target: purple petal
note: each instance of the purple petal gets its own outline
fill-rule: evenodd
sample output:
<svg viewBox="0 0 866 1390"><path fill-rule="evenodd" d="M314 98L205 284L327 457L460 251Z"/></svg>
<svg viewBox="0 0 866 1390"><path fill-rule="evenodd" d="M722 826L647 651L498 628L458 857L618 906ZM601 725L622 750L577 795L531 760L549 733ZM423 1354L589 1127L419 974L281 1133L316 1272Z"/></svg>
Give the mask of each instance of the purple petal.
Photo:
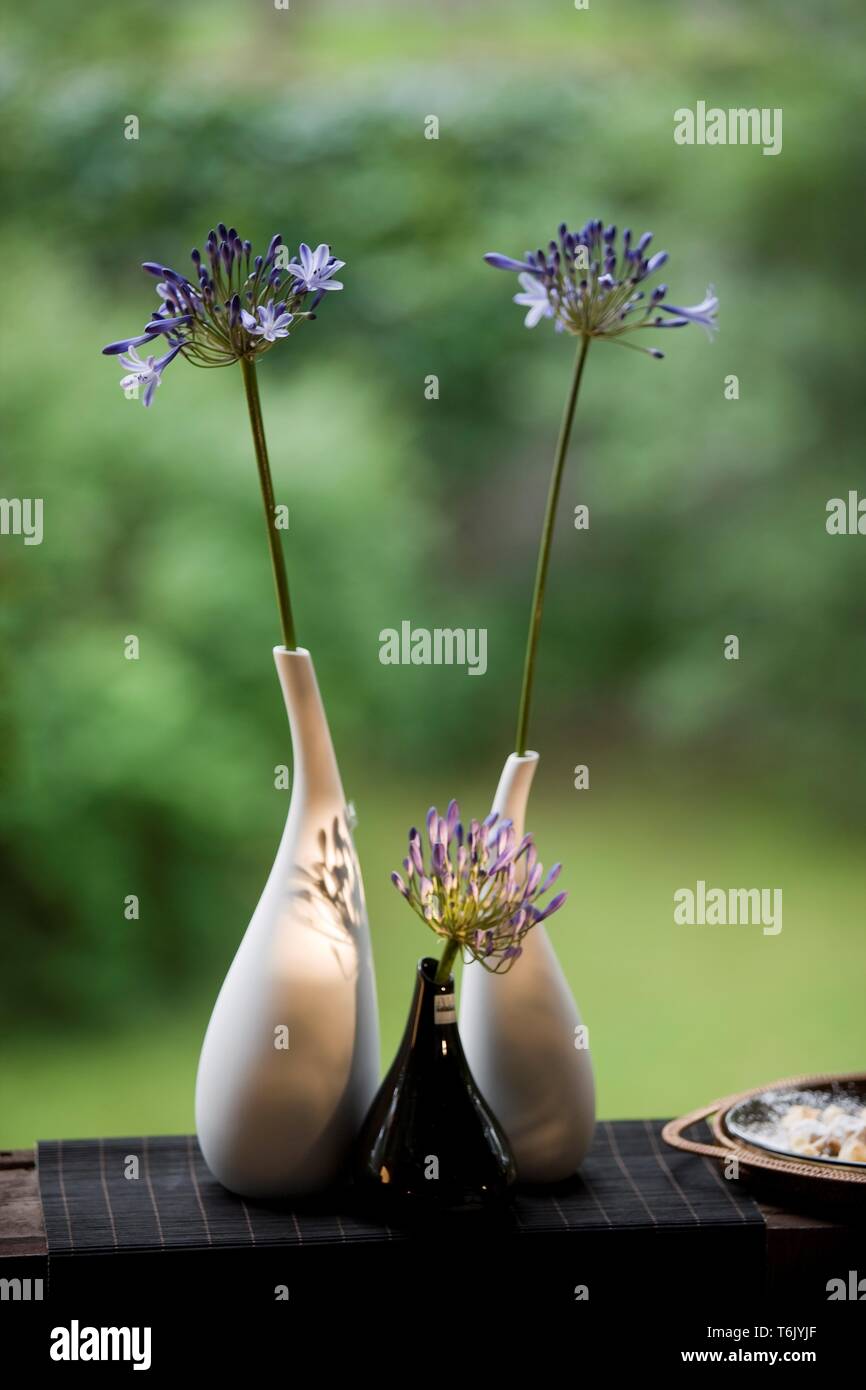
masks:
<svg viewBox="0 0 866 1390"><path fill-rule="evenodd" d="M537 269L534 265L524 261L519 261L513 258L497 253L486 253L483 259L493 267L509 271L527 271L533 274Z"/></svg>
<svg viewBox="0 0 866 1390"><path fill-rule="evenodd" d="M157 359L155 364L158 369L162 370L176 357L183 347L183 343L178 343L170 348L162 357Z"/></svg>
<svg viewBox="0 0 866 1390"><path fill-rule="evenodd" d="M156 334L153 332L147 332L141 335L107 345L102 350L103 355L116 355L124 352L131 347L136 347L145 342L152 341Z"/></svg>
<svg viewBox="0 0 866 1390"><path fill-rule="evenodd" d="M145 333L149 335L163 333L174 328L188 324L191 319L190 315L179 316L179 317L160 319L156 319L146 325Z"/></svg>
<svg viewBox="0 0 866 1390"><path fill-rule="evenodd" d="M559 876L562 868L561 863L556 863L550 870L544 880L539 890L539 896L543 895L549 889Z"/></svg>
<svg viewBox="0 0 866 1390"><path fill-rule="evenodd" d="M562 892L553 899L540 914L536 919L539 923L549 917L559 909L565 901L568 895L567 892Z"/></svg>

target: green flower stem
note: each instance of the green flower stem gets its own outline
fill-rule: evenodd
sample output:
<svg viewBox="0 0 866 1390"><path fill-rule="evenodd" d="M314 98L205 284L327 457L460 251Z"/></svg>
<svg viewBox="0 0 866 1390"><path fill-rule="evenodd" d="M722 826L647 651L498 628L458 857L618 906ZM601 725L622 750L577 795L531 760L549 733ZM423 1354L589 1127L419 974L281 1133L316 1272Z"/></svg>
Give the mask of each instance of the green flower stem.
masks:
<svg viewBox="0 0 866 1390"><path fill-rule="evenodd" d="M281 541L275 523L275 502L260 403L255 362L243 356L240 361L246 394L265 512L267 532L284 645L289 650L296 650L297 643L289 593L287 574Z"/></svg>
<svg viewBox="0 0 866 1390"><path fill-rule="evenodd" d="M439 984L447 982L452 972L453 964L459 949L459 945L456 941L450 940L446 946L437 969L434 983Z"/></svg>
<svg viewBox="0 0 866 1390"><path fill-rule="evenodd" d="M590 341L590 335L583 335L578 349L572 381L562 418L548 494L536 572L517 725L516 752L518 756L525 756L530 708L538 640L540 632L547 574L564 463L567 452L580 385Z"/></svg>

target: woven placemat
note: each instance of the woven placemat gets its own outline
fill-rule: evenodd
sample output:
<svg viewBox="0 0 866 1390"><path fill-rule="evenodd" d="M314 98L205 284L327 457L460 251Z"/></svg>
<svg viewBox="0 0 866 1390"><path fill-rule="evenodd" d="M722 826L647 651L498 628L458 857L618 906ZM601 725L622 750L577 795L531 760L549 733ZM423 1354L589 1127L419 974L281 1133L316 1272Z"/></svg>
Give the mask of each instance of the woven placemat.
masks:
<svg viewBox="0 0 866 1390"><path fill-rule="evenodd" d="M38 1176L50 1255L107 1252L378 1243L406 1238L384 1224L358 1217L340 1193L313 1202L295 1203L244 1200L227 1192L209 1173L193 1135L43 1142L38 1145ZM671 1151L661 1140L662 1121L600 1122L592 1150L577 1178L548 1189L522 1189L503 1219L503 1231L517 1237L554 1232L663 1230L763 1226L759 1207L738 1184L724 1179L716 1163Z"/></svg>

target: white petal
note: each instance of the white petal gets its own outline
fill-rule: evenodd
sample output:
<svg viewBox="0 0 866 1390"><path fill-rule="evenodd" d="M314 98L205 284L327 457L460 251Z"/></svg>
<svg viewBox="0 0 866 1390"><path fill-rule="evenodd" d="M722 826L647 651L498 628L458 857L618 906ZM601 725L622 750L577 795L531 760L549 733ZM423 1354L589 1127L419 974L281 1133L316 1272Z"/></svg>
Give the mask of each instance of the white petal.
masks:
<svg viewBox="0 0 866 1390"><path fill-rule="evenodd" d="M547 293L546 288L538 279L526 272L521 272L518 277L518 281L525 292L529 294L536 299L543 295L546 299Z"/></svg>

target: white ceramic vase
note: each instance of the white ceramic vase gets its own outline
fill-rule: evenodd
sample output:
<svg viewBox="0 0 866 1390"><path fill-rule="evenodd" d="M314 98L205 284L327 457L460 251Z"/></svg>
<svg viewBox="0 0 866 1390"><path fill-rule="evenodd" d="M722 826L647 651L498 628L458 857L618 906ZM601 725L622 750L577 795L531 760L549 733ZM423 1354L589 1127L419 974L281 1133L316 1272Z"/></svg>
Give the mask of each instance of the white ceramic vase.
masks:
<svg viewBox="0 0 866 1390"><path fill-rule="evenodd" d="M203 1155L214 1176L230 1190L249 1197L295 1196L324 1188L338 1175L378 1085L379 1049L375 985L363 887L337 764L310 653L278 647L273 652L289 719L294 758L291 799L285 829L268 882L218 995L203 1044L196 1083L196 1126Z"/></svg>
<svg viewBox="0 0 866 1390"><path fill-rule="evenodd" d="M590 1147L595 1127L595 1089L589 1050L582 1043L581 1018L543 923L525 936L523 953L508 972L496 976L473 963L463 971L460 1007L460 1031L468 1063L482 1093L507 1134L516 1160L519 1179L526 1182L555 1182L574 1174ZM513 822L518 840L522 838L528 798L539 755L528 751L523 757L512 753L504 766L492 808Z"/></svg>

